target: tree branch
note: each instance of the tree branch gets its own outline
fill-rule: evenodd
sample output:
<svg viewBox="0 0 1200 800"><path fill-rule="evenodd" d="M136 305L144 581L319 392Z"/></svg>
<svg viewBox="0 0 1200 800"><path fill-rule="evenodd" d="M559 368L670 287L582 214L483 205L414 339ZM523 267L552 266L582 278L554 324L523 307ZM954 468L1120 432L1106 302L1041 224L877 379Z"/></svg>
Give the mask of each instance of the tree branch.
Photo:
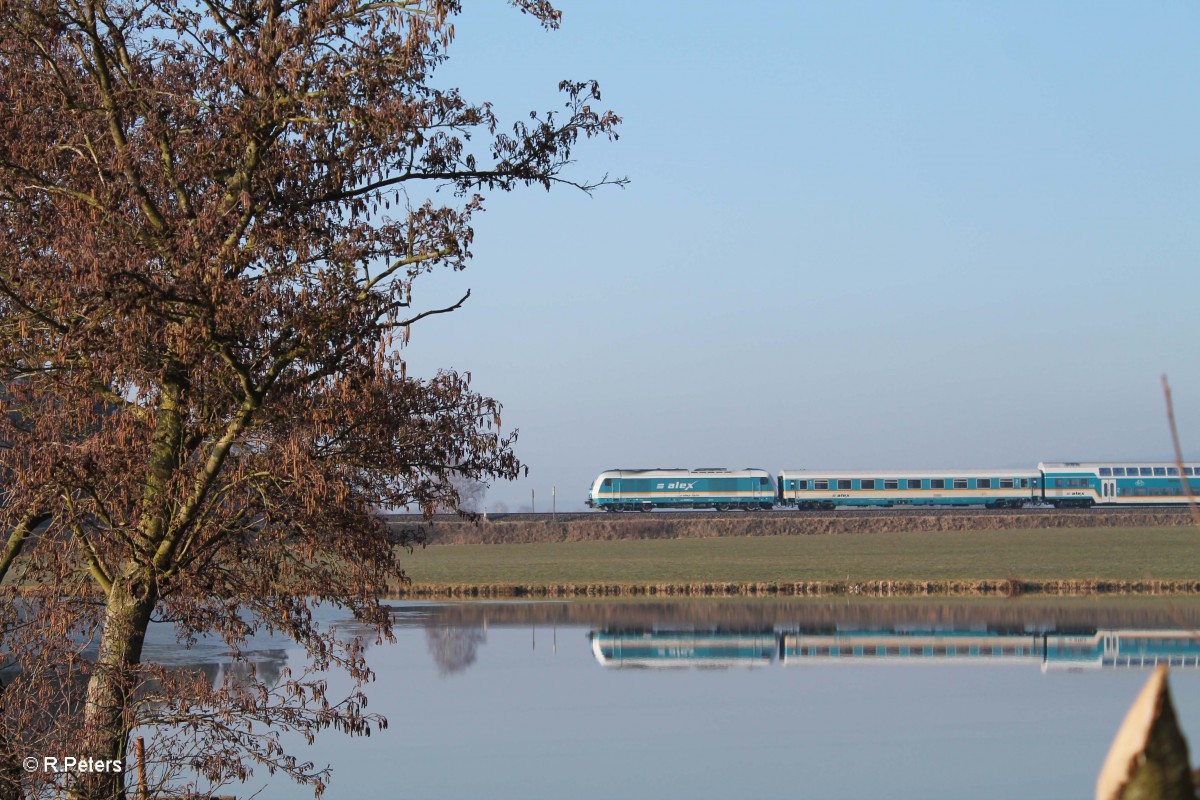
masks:
<svg viewBox="0 0 1200 800"><path fill-rule="evenodd" d="M444 308L428 310L408 319L396 323L394 327L405 327L411 325L424 318L435 315L449 313L459 309L471 295L469 288L466 293L454 304Z"/></svg>
<svg viewBox="0 0 1200 800"><path fill-rule="evenodd" d="M5 579L12 565L22 550L25 543L32 532L52 517L50 513L42 511L30 511L25 514L14 527L10 534L2 555L0 555L0 584Z"/></svg>
<svg viewBox="0 0 1200 800"><path fill-rule="evenodd" d="M75 505L70 492L66 492L63 496L72 517L70 525L75 538L82 548L89 567L89 571L106 596L112 590L112 577L104 566L98 553L77 519Z"/></svg>
<svg viewBox="0 0 1200 800"><path fill-rule="evenodd" d="M403 267L447 257L457 252L452 249L444 249L405 258L398 260L374 277L366 280L356 299L361 302L367 298L371 289Z"/></svg>

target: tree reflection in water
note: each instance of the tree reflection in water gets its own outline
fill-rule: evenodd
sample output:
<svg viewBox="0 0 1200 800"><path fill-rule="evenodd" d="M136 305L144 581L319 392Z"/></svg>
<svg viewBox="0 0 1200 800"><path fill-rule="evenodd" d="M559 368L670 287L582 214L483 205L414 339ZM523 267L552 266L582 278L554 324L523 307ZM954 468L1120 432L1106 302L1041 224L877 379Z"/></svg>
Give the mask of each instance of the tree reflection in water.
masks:
<svg viewBox="0 0 1200 800"><path fill-rule="evenodd" d="M486 642L486 630L481 627L431 627L425 629L428 649L438 668L439 675L444 677L464 671L476 661L478 647Z"/></svg>

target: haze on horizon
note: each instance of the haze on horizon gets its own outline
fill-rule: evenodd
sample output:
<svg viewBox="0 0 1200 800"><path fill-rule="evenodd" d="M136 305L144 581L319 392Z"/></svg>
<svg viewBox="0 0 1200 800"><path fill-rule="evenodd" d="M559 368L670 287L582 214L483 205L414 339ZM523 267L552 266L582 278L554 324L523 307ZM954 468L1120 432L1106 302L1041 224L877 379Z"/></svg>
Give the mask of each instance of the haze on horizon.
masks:
<svg viewBox="0 0 1200 800"><path fill-rule="evenodd" d="M433 307L473 291L463 310L420 323L405 354L414 375L449 367L473 373L475 388L505 403L504 427L521 429L516 452L531 469L528 480L491 487L486 502L521 509L536 490L538 509L548 510L553 486L559 511L580 509L589 483L602 469L648 467L877 468L1026 467L1053 460L1162 460L1172 456L1159 377L1170 376L1186 458L1200 458L1200 339L1195 311L1200 290L1200 93L1199 5L1174 1L1140 6L1057 3L700 3L561 0L562 29L550 34L502 3L468 3L438 83L494 102L508 125L529 110L555 107L557 80L597 78L607 106L624 117L620 141L579 147L577 177L629 176L629 188L488 195L467 271L418 281L416 299Z"/></svg>

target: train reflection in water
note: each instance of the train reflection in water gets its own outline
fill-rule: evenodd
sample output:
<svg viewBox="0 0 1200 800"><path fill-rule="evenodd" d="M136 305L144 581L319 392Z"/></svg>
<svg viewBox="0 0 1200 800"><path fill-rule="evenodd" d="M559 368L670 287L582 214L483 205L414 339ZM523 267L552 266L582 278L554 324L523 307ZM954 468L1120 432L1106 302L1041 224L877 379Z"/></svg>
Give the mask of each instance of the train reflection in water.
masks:
<svg viewBox="0 0 1200 800"><path fill-rule="evenodd" d="M632 630L610 629L590 633L593 655L605 667L636 668L707 668L762 667L777 660L785 666L860 663L1015 663L1038 664L1044 669L1148 668L1164 663L1176 668L1200 668L1200 635L1188 630L1013 630L985 629L807 630Z"/></svg>
<svg viewBox="0 0 1200 800"><path fill-rule="evenodd" d="M592 632L591 636L593 653L598 661L605 666L654 668L671 667L699 667L718 668L763 666L772 663L780 647L780 634L772 630L744 631L715 629L711 630L651 631L633 630Z"/></svg>

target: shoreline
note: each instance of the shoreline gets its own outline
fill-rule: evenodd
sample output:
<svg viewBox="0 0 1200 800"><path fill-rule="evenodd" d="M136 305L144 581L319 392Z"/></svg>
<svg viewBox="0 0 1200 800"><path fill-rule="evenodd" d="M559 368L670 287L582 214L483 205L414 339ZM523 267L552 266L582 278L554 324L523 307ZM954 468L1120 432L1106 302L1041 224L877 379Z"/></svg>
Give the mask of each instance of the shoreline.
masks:
<svg viewBox="0 0 1200 800"><path fill-rule="evenodd" d="M1073 579L1041 580L983 579L979 580L887 580L775 582L720 582L617 584L609 583L587 584L561 583L535 584L433 584L417 583L393 589L395 599L408 600L437 599L489 599L664 598L844 597L1012 597L1030 596L1053 597L1132 596L1151 597L1200 595L1200 580L1147 580L1133 581Z"/></svg>

